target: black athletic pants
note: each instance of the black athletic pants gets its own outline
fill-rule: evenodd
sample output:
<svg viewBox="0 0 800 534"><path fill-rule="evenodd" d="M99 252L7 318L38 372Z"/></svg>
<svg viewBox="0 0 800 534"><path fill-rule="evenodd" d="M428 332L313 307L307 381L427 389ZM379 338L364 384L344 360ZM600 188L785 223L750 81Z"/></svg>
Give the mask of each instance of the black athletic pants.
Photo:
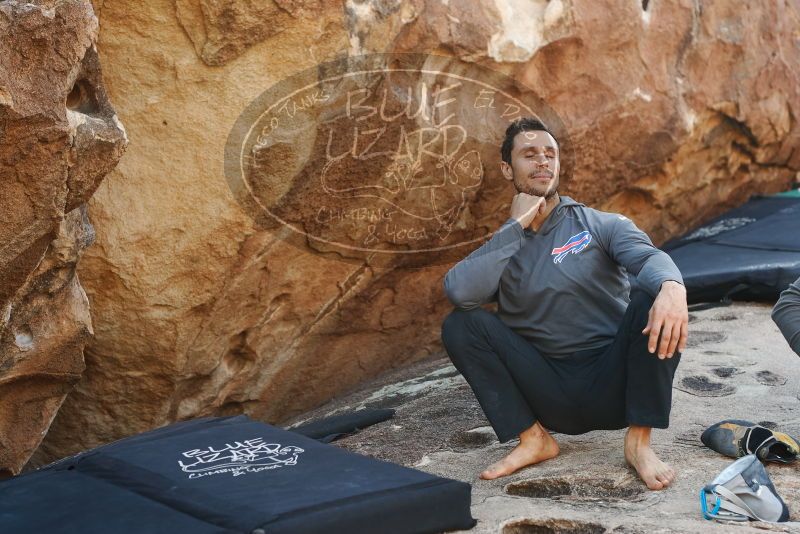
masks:
<svg viewBox="0 0 800 534"><path fill-rule="evenodd" d="M456 309L446 317L442 327L442 341L454 365L468 381L501 443L512 439L538 421L547 429L566 434L581 434L591 430L624 428L632 424L660 428L668 428L674 374L680 359L680 353L662 360L647 351L648 336L641 334L646 325L653 298L642 291L634 291L614 341L605 347L578 352L566 358L550 358L542 356L532 344L515 332L493 313L481 308L466 311Z"/></svg>

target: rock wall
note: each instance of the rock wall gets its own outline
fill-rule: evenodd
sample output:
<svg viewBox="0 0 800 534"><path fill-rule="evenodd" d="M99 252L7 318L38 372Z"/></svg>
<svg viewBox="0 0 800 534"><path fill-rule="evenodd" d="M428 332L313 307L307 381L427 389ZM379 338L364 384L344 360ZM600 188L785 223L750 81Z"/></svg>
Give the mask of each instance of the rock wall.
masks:
<svg viewBox="0 0 800 534"><path fill-rule="evenodd" d="M89 2L73 1L39 3L0 2L0 196L3 208L0 212L0 478L19 472L41 441L63 401L84 370L83 347L93 331L88 302L75 270L82 250L90 244L95 236L84 205L108 172L116 165L126 144L125 133L107 99L100 74L95 44L99 25Z"/></svg>
<svg viewBox="0 0 800 534"><path fill-rule="evenodd" d="M343 2L275 0L256 9L243 0L156 1L95 3L100 19L99 51L109 92L132 139L129 151L91 199L88 212L96 227L96 244L86 251L78 269L91 303L95 337L86 350L87 370L63 406L36 458L40 462L178 419L243 412L275 423L308 409L374 375L440 351L439 326L449 307L440 289L446 263L413 269L354 261L289 243L287 227L265 227L247 216L226 183L223 158L227 137L241 111L269 86L323 61L370 52L412 52L447 56L504 73L547 102L565 122L575 148L574 170L565 192L589 204L626 213L659 242L758 193L786 188L800 169L798 110L800 106L800 51L797 12L786 2L741 5L697 0L583 0L447 1L431 0ZM467 223L494 229L508 216L510 189L484 189L470 200L480 214ZM496 173L497 159L484 163ZM283 188L301 187L289 178Z"/></svg>

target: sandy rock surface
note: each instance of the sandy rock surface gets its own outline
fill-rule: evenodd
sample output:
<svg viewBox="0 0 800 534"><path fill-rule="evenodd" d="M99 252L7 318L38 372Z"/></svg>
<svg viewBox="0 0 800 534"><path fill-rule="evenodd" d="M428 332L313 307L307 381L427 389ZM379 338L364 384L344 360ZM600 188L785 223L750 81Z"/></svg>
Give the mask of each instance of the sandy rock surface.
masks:
<svg viewBox="0 0 800 534"><path fill-rule="evenodd" d="M500 445L467 384L447 359L428 361L378 379L358 391L301 416L300 421L363 407L395 407L396 417L334 442L350 450L472 484L472 514L479 522L471 532L623 533L734 532L800 532L800 522L777 525L720 523L705 521L700 514L698 491L732 461L702 446L699 435L710 425L724 419L739 418L778 428L796 437L800 435L800 360L788 347L769 317L770 307L761 304L739 303L729 307L691 313L689 343L676 374L670 429L654 431L654 450L677 470L678 476L674 486L664 491L650 492L625 463L622 449L623 431L597 431L577 436L554 434L562 449L559 457L494 481L478 480L478 472L510 451L516 441ZM794 518L800 518L800 465L768 464L767 471Z"/></svg>

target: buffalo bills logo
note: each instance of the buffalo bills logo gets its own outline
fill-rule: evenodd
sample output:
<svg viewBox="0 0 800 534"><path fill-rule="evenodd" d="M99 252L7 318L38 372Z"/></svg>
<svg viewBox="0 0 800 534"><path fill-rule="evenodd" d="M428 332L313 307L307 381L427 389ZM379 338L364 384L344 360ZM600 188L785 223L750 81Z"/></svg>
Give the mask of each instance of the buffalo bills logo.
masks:
<svg viewBox="0 0 800 534"><path fill-rule="evenodd" d="M592 237L588 230L572 236L563 246L552 249L551 255L555 256L553 260L556 263L561 263L565 256L570 253L577 254L586 248L591 241Z"/></svg>

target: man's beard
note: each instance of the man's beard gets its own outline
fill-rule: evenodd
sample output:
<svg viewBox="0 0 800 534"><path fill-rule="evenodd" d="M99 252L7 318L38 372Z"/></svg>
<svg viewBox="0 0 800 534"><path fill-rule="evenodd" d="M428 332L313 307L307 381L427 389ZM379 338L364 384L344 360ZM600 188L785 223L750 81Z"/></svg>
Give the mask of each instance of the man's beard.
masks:
<svg viewBox="0 0 800 534"><path fill-rule="evenodd" d="M518 191L534 196L543 197L547 200L549 200L557 194L558 180L553 182L551 176L551 183L546 186L539 186L523 184L519 184L515 179L515 186ZM529 179L533 179L532 175Z"/></svg>

